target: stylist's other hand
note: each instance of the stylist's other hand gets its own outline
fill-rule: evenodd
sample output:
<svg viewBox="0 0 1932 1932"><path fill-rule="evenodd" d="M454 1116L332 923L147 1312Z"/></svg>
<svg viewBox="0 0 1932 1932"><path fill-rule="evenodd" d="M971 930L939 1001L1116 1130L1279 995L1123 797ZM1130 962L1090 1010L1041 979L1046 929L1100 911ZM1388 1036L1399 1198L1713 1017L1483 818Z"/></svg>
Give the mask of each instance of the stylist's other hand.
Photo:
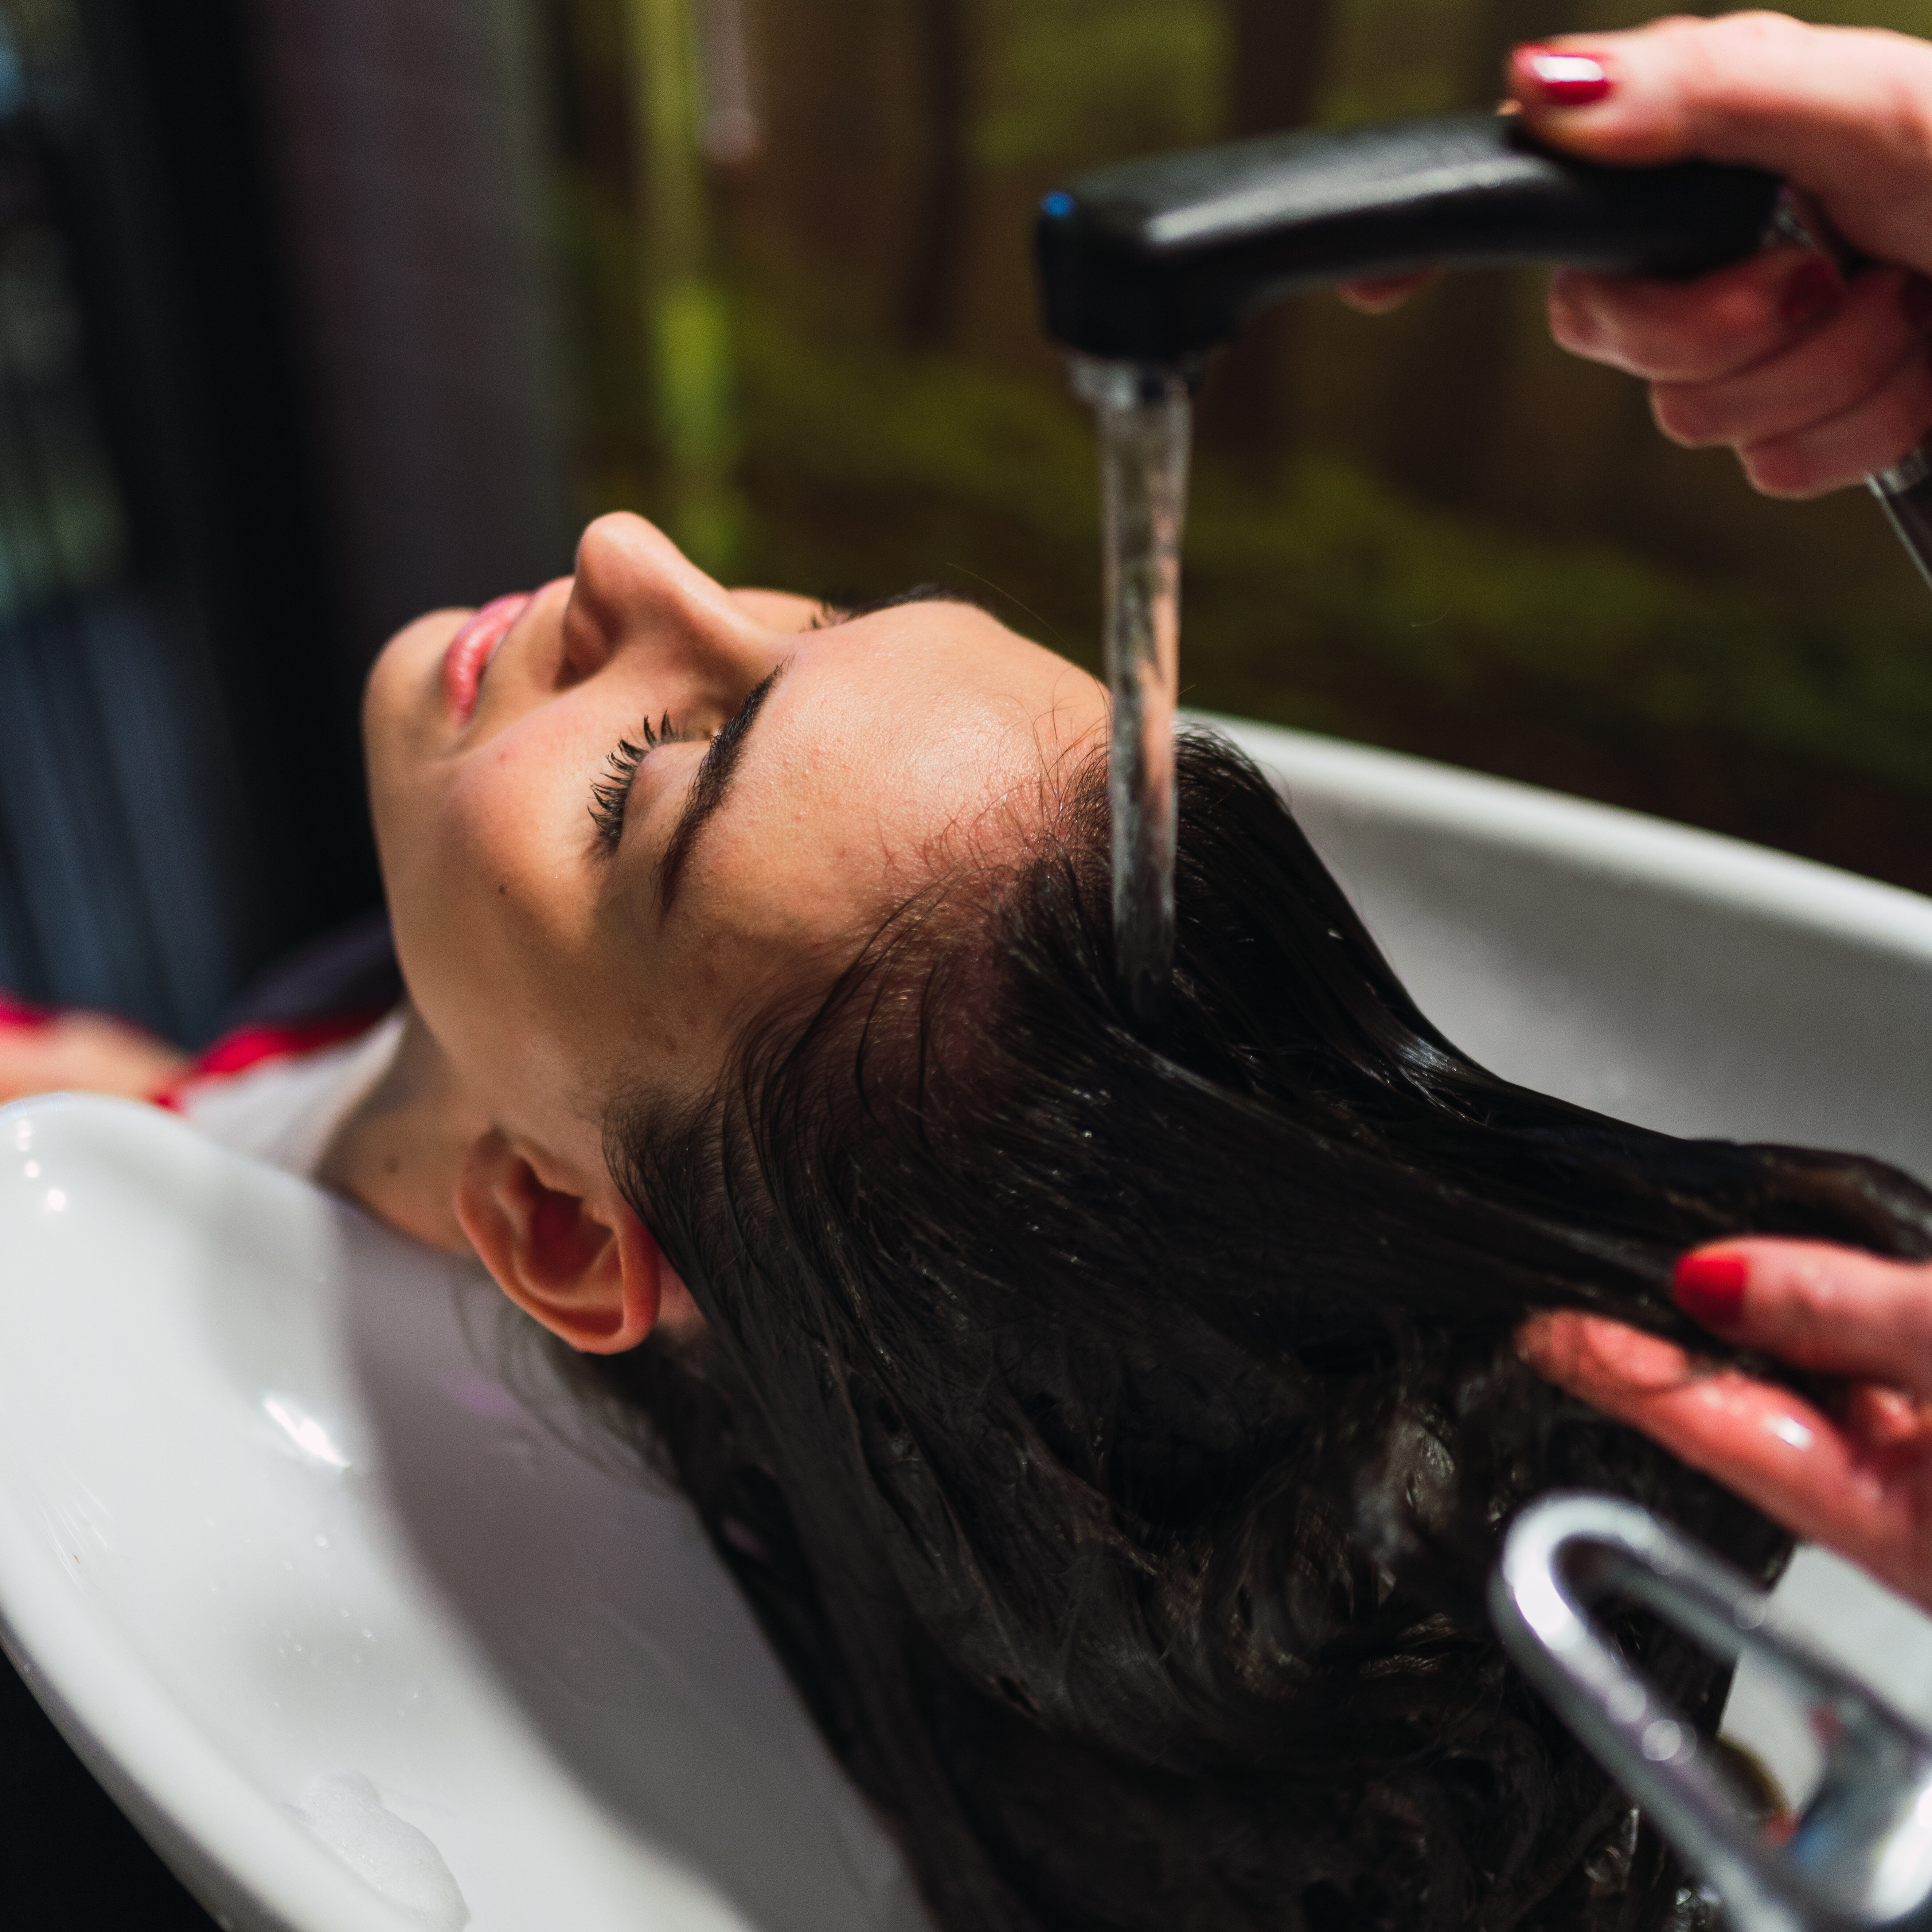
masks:
<svg viewBox="0 0 1932 1932"><path fill-rule="evenodd" d="M1784 248L1689 284L1674 284L1562 270L1552 279L1552 331L1564 348L1647 379L1659 427L1678 443L1735 448L1754 486L1774 496L1813 497L1898 463L1932 426L1932 44L1885 31L1814 27L1775 14L1749 12L1712 20L1669 18L1634 32L1568 36L1514 51L1508 81L1530 129L1551 145L1600 162L1651 165L1696 157L1768 169L1798 189L1846 244L1874 263L1844 278L1826 256Z"/></svg>
<svg viewBox="0 0 1932 1932"><path fill-rule="evenodd" d="M1826 1245L1744 1239L1697 1251L1678 1264L1674 1290L1680 1307L1730 1342L1747 1345L1798 1366L1850 1378L1852 1389L1840 1414L1830 1418L1790 1391L1756 1381L1733 1369L1700 1364L1676 1346L1600 1317L1562 1311L1534 1317L1519 1337L1525 1355L1544 1376L1645 1435L1748 1498L1795 1533L1834 1550L1919 1604L1932 1609L1932 1265L1900 1264Z"/></svg>
<svg viewBox="0 0 1932 1932"><path fill-rule="evenodd" d="M0 1102L56 1090L105 1094L140 1100L153 1095L180 1075L189 1064L187 1055L154 1036L111 1016L86 1011L49 1012L24 1006L0 991Z"/></svg>

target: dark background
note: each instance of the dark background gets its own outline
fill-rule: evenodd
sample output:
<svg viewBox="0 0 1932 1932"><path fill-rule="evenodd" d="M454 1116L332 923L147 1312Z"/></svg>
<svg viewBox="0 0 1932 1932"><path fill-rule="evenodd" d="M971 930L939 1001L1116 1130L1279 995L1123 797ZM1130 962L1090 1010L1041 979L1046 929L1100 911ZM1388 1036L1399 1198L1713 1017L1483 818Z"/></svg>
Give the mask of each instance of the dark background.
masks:
<svg viewBox="0 0 1932 1932"><path fill-rule="evenodd" d="M353 718L362 673L384 635L421 609L527 587L567 567L574 530L604 508L640 509L727 580L862 596L937 578L989 597L1014 625L1094 662L1099 582L1091 439L1035 322L1026 238L1038 194L1099 160L1252 132L1484 104L1514 40L1641 18L1643 8L1526 0L0 0L0 986L30 998L109 1008L196 1043L277 954L376 902ZM1863 497L1792 506L1751 497L1728 457L1665 446L1635 385L1561 358L1543 336L1537 277L1467 276L1376 322L1315 297L1281 308L1222 360L1204 395L1187 566L1184 679L1191 701L1405 748L1729 831L1922 890L1931 887L1932 605ZM206 1925L0 1670L0 1924ZM1932 0L1891 0L1860 19L1932 33Z"/></svg>

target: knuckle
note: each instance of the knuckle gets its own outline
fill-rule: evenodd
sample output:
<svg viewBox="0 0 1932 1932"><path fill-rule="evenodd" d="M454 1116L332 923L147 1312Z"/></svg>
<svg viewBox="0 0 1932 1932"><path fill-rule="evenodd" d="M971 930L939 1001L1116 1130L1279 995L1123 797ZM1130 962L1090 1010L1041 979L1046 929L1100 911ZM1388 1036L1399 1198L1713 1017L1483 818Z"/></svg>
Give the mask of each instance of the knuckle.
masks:
<svg viewBox="0 0 1932 1932"><path fill-rule="evenodd" d="M1730 94L1739 56L1734 45L1743 16L1733 16L1723 21L1688 22L1673 50L1676 67L1676 108L1680 134L1688 137L1702 114Z"/></svg>
<svg viewBox="0 0 1932 1932"><path fill-rule="evenodd" d="M1702 447L1724 440L1714 432L1713 403L1703 384L1657 382L1651 388L1652 412L1658 428L1670 440L1684 447Z"/></svg>
<svg viewBox="0 0 1932 1932"><path fill-rule="evenodd" d="M1828 493L1844 479L1830 477L1821 470L1797 440L1784 438L1741 449L1740 458L1752 487L1761 494L1781 500L1806 501Z"/></svg>
<svg viewBox="0 0 1932 1932"><path fill-rule="evenodd" d="M1867 470L1886 467L1914 446L1932 426L1932 364L1922 352L1914 352L1904 364L1882 397L1882 406L1870 439L1870 459L1862 466Z"/></svg>
<svg viewBox="0 0 1932 1932"><path fill-rule="evenodd" d="M1789 335L1782 314L1787 275L1750 264L1743 272L1713 279L1696 313L1699 334L1712 352L1722 352L1732 358L1774 348Z"/></svg>
<svg viewBox="0 0 1932 1932"><path fill-rule="evenodd" d="M1624 345L1635 314L1630 285L1617 286L1598 277L1578 271L1562 270L1552 278L1549 295L1549 319L1552 336L1562 348L1587 358L1623 367L1631 366Z"/></svg>
<svg viewBox="0 0 1932 1932"><path fill-rule="evenodd" d="M1908 322L1898 301L1888 298L1872 302L1862 313L1846 316L1843 328L1832 332L1844 338L1840 352L1846 375L1869 391L1923 360L1924 339Z"/></svg>
<svg viewBox="0 0 1932 1932"><path fill-rule="evenodd" d="M1802 23L1790 16L1771 9L1749 9L1726 16L1726 22L1738 36L1763 43L1791 44L1804 38L1808 31Z"/></svg>
<svg viewBox="0 0 1932 1932"><path fill-rule="evenodd" d="M1550 319L1551 335L1557 345L1572 354L1586 359L1601 362L1618 361L1600 319L1580 308L1566 304L1560 306L1552 302Z"/></svg>
<svg viewBox="0 0 1932 1932"><path fill-rule="evenodd" d="M1842 1270L1852 1257L1811 1252L1803 1255L1790 1268L1786 1282L1786 1300L1791 1314L1812 1328L1827 1328L1840 1318L1846 1298Z"/></svg>
<svg viewBox="0 0 1932 1932"><path fill-rule="evenodd" d="M1924 72L1915 64L1909 71L1900 64L1893 64L1881 75L1874 74L1867 124L1868 135L1901 167L1916 169L1922 166L1932 136L1924 92Z"/></svg>
<svg viewBox="0 0 1932 1932"><path fill-rule="evenodd" d="M1780 1285L1785 1325L1794 1338L1827 1346L1860 1337L1868 1345L1898 1351L1900 1368L1932 1357L1932 1265L1892 1261L1864 1254L1822 1251L1796 1256L1783 1271Z"/></svg>

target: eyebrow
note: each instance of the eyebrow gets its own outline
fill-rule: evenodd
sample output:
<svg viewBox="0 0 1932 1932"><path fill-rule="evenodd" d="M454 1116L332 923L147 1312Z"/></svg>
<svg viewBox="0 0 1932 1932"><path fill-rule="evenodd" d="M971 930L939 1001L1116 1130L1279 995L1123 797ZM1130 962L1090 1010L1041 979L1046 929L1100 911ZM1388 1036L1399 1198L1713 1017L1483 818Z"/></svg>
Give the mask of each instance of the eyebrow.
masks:
<svg viewBox="0 0 1932 1932"><path fill-rule="evenodd" d="M820 601L820 614L809 627L813 629L829 628L894 608L922 603L952 603L976 608L994 616L990 604L976 593L937 582L925 582L897 592L869 598L829 597Z"/></svg>
<svg viewBox="0 0 1932 1932"><path fill-rule="evenodd" d="M710 820L723 805L742 756L748 731L787 664L782 662L749 692L739 708L712 740L691 784L658 866L658 893L661 913L668 914L694 847Z"/></svg>

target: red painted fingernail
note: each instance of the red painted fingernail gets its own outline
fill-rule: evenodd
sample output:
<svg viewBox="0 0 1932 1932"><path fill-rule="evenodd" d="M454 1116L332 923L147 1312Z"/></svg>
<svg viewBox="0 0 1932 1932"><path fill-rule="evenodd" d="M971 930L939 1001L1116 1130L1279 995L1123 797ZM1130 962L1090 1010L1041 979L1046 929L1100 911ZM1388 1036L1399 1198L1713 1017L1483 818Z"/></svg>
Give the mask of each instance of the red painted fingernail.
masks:
<svg viewBox="0 0 1932 1932"><path fill-rule="evenodd" d="M1780 315L1787 326L1799 328L1820 320L1838 308L1845 293L1845 282L1834 265L1828 260L1818 256L1801 265L1789 278L1780 301Z"/></svg>
<svg viewBox="0 0 1932 1932"><path fill-rule="evenodd" d="M1749 1270L1745 1257L1730 1253L1694 1253L1682 1258L1675 1266L1672 1280L1673 1298L1681 1310L1701 1323L1718 1328L1737 1322L1742 1312Z"/></svg>
<svg viewBox="0 0 1932 1932"><path fill-rule="evenodd" d="M1603 64L1593 57L1533 46L1517 50L1514 64L1519 82L1526 82L1544 104L1560 107L1582 106L1602 100L1610 92L1611 80Z"/></svg>

